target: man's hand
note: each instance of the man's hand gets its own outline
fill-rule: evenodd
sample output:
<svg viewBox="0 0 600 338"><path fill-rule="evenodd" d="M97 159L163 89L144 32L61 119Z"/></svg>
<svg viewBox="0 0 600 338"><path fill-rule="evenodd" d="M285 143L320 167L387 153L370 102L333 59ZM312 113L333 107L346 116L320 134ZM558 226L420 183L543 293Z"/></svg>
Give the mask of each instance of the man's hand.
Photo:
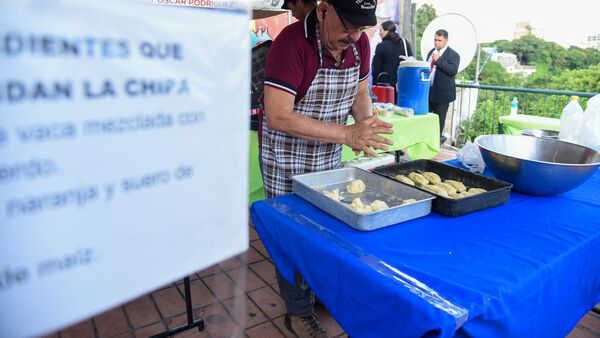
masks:
<svg viewBox="0 0 600 338"><path fill-rule="evenodd" d="M393 134L392 124L382 121L375 116L373 116L349 126L346 126L346 139L344 143L350 147L356 152L363 151L365 155L377 157L377 155L373 149L388 150L388 145L392 145L394 142L379 135L380 134Z"/></svg>
<svg viewBox="0 0 600 338"><path fill-rule="evenodd" d="M434 52L432 54L432 60L437 62L437 61L440 57L441 54L440 53L438 50L434 50Z"/></svg>

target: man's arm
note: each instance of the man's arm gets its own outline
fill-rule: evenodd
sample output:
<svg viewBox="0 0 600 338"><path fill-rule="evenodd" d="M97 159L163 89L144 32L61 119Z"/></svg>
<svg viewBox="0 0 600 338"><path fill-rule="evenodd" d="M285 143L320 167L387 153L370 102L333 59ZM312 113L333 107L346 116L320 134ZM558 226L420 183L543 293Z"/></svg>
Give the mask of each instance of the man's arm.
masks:
<svg viewBox="0 0 600 338"><path fill-rule="evenodd" d="M435 48L433 49L431 49L428 53L426 58L425 59L425 60L429 60L429 59L435 50Z"/></svg>
<svg viewBox="0 0 600 338"><path fill-rule="evenodd" d="M352 114L356 122L359 122L372 116L372 105L371 98L369 94L368 83L368 79L364 79L358 83L358 91L354 102L352 106Z"/></svg>
<svg viewBox="0 0 600 338"><path fill-rule="evenodd" d="M359 104L361 120L353 125L349 126L323 122L293 111L294 103L294 96L288 92L266 85L264 93L265 115L269 128L287 133L293 136L309 140L345 144L354 149L362 151L369 155L376 156L371 147L383 150L387 150L386 144L392 144L392 141L379 136L378 134L392 134L392 125L379 120L374 117L368 118L365 112L364 104ZM370 102L368 108L370 111Z"/></svg>
<svg viewBox="0 0 600 338"><path fill-rule="evenodd" d="M451 77L454 77L457 73L460 61L460 56L453 50L449 53L448 49L436 63L437 70L439 70ZM443 57L447 55L448 53L447 57Z"/></svg>

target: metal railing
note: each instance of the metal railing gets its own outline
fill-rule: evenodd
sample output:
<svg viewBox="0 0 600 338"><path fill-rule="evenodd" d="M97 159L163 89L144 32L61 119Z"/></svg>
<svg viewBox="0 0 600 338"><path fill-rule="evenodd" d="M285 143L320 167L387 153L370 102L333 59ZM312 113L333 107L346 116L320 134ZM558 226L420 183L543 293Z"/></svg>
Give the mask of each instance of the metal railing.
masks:
<svg viewBox="0 0 600 338"><path fill-rule="evenodd" d="M519 102L518 113L522 114L556 118L560 118L562 110L569 100L570 96L579 96L582 108L586 105L588 99L598 93L577 92L528 88L524 88L470 84L457 84L457 99L450 106L446 121L445 132L450 134L450 139L453 145L460 147L468 140L473 140L477 135L487 134L502 133L502 127L499 122L499 116L510 115L510 108L513 97L517 97Z"/></svg>

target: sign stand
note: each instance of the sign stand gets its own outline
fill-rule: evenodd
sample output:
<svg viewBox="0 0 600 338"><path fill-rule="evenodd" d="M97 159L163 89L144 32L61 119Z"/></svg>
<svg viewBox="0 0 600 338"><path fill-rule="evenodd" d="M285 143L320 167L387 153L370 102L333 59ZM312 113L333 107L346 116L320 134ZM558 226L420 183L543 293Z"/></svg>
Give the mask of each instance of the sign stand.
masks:
<svg viewBox="0 0 600 338"><path fill-rule="evenodd" d="M171 330L168 330L159 334L151 336L150 338L161 338L170 337L174 335L192 328L198 327L198 331L203 331L205 327L203 319L201 318L195 321L194 322L193 313L191 295L190 281L189 276L184 277L184 286L185 298L187 317L187 324L178 327Z"/></svg>

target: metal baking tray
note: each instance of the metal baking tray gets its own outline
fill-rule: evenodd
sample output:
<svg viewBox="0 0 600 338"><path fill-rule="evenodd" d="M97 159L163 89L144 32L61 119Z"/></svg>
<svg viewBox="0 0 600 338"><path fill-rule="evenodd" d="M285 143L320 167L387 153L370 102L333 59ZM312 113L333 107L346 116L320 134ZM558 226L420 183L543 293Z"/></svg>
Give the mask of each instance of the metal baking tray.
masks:
<svg viewBox="0 0 600 338"><path fill-rule="evenodd" d="M427 215L431 212L431 202L434 197L419 190L359 168L349 167L332 170L292 176L293 192L328 213L356 229L363 231L368 231L377 229ZM385 210L378 211L367 214L360 214L351 209L347 203L337 202L324 195L322 191L331 191L338 188L348 202L359 196L363 202L369 203L377 199L386 202L390 208ZM362 179L366 186L366 190L362 193L354 194L348 193L346 187L351 182L358 179ZM404 199L416 199L416 202L404 205L400 205Z"/></svg>
<svg viewBox="0 0 600 338"><path fill-rule="evenodd" d="M422 172L427 171L436 173L444 180L448 179L460 181L467 187L474 187L486 189L488 192L457 200L434 195L437 198L432 202L432 207L434 211L450 216L458 216L503 204L509 199L512 184L468 171L442 163L429 160L416 160L413 161L383 166L373 169L373 172L385 176L394 180L396 175L403 175L407 176L410 172Z"/></svg>

